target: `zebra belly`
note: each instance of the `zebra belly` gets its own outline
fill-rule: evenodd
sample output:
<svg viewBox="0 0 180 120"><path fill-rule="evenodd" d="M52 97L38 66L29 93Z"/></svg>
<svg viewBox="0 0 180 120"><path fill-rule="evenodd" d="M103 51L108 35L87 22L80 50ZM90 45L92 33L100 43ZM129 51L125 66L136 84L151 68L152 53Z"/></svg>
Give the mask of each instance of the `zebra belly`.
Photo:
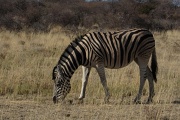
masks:
<svg viewBox="0 0 180 120"><path fill-rule="evenodd" d="M116 69L117 69L125 67L130 64L133 60L131 60L131 61L123 63L122 66L118 61L115 65L113 64L106 64L104 61L104 64L105 68Z"/></svg>

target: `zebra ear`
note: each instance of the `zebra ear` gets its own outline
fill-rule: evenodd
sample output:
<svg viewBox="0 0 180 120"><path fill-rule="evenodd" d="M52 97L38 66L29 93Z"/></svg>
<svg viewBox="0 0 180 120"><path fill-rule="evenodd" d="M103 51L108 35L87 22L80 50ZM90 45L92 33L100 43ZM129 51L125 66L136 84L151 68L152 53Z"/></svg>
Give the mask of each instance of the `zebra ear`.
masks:
<svg viewBox="0 0 180 120"><path fill-rule="evenodd" d="M52 80L55 80L57 72L57 67L56 65L53 69L52 76Z"/></svg>

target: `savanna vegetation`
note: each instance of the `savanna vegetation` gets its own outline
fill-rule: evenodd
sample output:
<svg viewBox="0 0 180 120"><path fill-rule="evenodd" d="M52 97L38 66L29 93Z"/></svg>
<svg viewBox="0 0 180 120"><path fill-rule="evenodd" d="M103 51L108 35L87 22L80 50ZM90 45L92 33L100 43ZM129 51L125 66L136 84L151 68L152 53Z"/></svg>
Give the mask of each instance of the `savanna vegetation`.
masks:
<svg viewBox="0 0 180 120"><path fill-rule="evenodd" d="M95 0L97 2L85 2L85 0L39 0L40 2L37 0L0 0L0 29L4 28L10 30L22 31L23 30L48 31L52 28L57 25L76 31L83 28L88 29L96 28L103 29L107 28L114 29L120 29L136 27L141 27L149 29L160 30L179 29L180 23L179 18L180 20L180 7L175 6L171 0L149 0L149 2L141 3L136 0L113 0L110 2L103 2Z"/></svg>
<svg viewBox="0 0 180 120"><path fill-rule="evenodd" d="M178 120L180 117L180 66L180 32L179 27L180 23L179 8L164 0L155 0L145 3L138 3L131 0L115 2L84 2L81 0L50 0L52 1L45 0L41 2L18 0L13 1L9 0L0 0L0 119L5 120L9 119L36 120L44 120L55 119L64 120L68 119L81 120L93 119L102 120L129 120L133 119L142 120ZM72 88L63 104L53 104L52 99L53 82L51 79L52 70L58 61L61 54L69 43L75 38L80 35L90 31L103 31L127 29L134 27L142 27L150 29L154 35L156 42L156 49L159 68L158 79L157 84L155 84L155 94L154 101L151 105L140 104L136 105L132 103L139 86L139 70L137 65L133 63L126 67L121 69L115 70L106 69L106 75L111 95L110 104L103 104L104 92L97 73L94 69L91 72L87 88L86 97L83 104L79 104L77 99L79 95L81 87L81 79L82 73L81 67L78 68L71 79L71 84ZM148 84L146 83L143 92L142 102L146 101L148 94Z"/></svg>
<svg viewBox="0 0 180 120"><path fill-rule="evenodd" d="M108 83L112 97L109 105L105 105L103 101L104 95L103 89L98 76L94 69L90 75L89 82L87 89L87 95L83 104L79 105L77 99L79 95L81 87L81 78L82 74L80 66L71 79L72 88L70 93L67 97L65 105L61 106L61 104L54 106L52 100L53 81L51 79L52 69L57 62L61 54L74 36L69 36L69 34L61 28L55 28L47 33L35 33L17 32L1 31L0 36L0 78L0 93L1 97L0 110L0 117L4 119L14 117L17 119L21 118L28 119L55 119L56 117L66 119L111 119L119 119L120 116L123 119L173 119L178 119L180 115L179 114L180 109L179 105L180 97L180 80L179 69L180 63L179 64L180 56L180 42L179 31L175 30L164 32L155 32L154 35L156 40L157 54L159 66L158 82L155 85L155 94L154 103L150 105L133 105L132 101L137 92L139 84L139 79L138 66L134 63L122 69L114 70L107 69L106 72ZM148 87L147 83L144 89L142 102L145 101L148 95Z"/></svg>

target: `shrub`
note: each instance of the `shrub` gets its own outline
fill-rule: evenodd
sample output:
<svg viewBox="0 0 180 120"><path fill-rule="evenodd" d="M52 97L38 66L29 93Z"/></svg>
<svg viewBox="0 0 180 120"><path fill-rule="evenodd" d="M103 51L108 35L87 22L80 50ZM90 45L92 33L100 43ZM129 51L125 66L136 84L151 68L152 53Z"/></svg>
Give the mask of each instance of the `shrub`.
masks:
<svg viewBox="0 0 180 120"><path fill-rule="evenodd" d="M50 26L59 26L67 28L74 28L77 30L78 27L84 27L87 29L91 29L93 25L98 25L99 28L104 29L122 29L136 27L143 27L149 29L170 29L174 28L178 29L180 25L180 14L179 16L180 7L173 6L173 4L164 0L154 0L149 2L141 3L136 2L133 0L129 0L106 2L86 2L83 0L50 0L52 1L46 0L39 2L35 1L19 0L14 1L10 0L0 0L0 28L5 28L11 30L20 30L24 28L34 30L41 31L45 31L49 30Z"/></svg>

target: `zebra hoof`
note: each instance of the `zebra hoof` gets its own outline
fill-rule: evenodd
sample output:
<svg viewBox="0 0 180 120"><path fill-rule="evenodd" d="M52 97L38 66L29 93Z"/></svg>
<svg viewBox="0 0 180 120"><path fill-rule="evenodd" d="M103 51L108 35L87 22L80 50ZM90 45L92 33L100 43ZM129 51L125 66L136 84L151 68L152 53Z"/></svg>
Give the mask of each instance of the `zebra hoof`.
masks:
<svg viewBox="0 0 180 120"><path fill-rule="evenodd" d="M109 100L109 96L108 98L104 98L104 102L105 104L109 104L110 103Z"/></svg>
<svg viewBox="0 0 180 120"><path fill-rule="evenodd" d="M78 102L78 104L83 104L83 99L79 99Z"/></svg>
<svg viewBox="0 0 180 120"><path fill-rule="evenodd" d="M154 102L153 101L152 99L148 99L146 103L146 104L150 104Z"/></svg>
<svg viewBox="0 0 180 120"><path fill-rule="evenodd" d="M142 102L141 101L138 101L134 102L134 104L142 104Z"/></svg>
<svg viewBox="0 0 180 120"><path fill-rule="evenodd" d="M110 104L110 102L108 101L104 101L105 104Z"/></svg>
<svg viewBox="0 0 180 120"><path fill-rule="evenodd" d="M72 105L73 104L73 100L67 100L67 102L66 102L68 105Z"/></svg>
<svg viewBox="0 0 180 120"><path fill-rule="evenodd" d="M143 103L139 100L134 100L133 103L136 104L141 104Z"/></svg>

